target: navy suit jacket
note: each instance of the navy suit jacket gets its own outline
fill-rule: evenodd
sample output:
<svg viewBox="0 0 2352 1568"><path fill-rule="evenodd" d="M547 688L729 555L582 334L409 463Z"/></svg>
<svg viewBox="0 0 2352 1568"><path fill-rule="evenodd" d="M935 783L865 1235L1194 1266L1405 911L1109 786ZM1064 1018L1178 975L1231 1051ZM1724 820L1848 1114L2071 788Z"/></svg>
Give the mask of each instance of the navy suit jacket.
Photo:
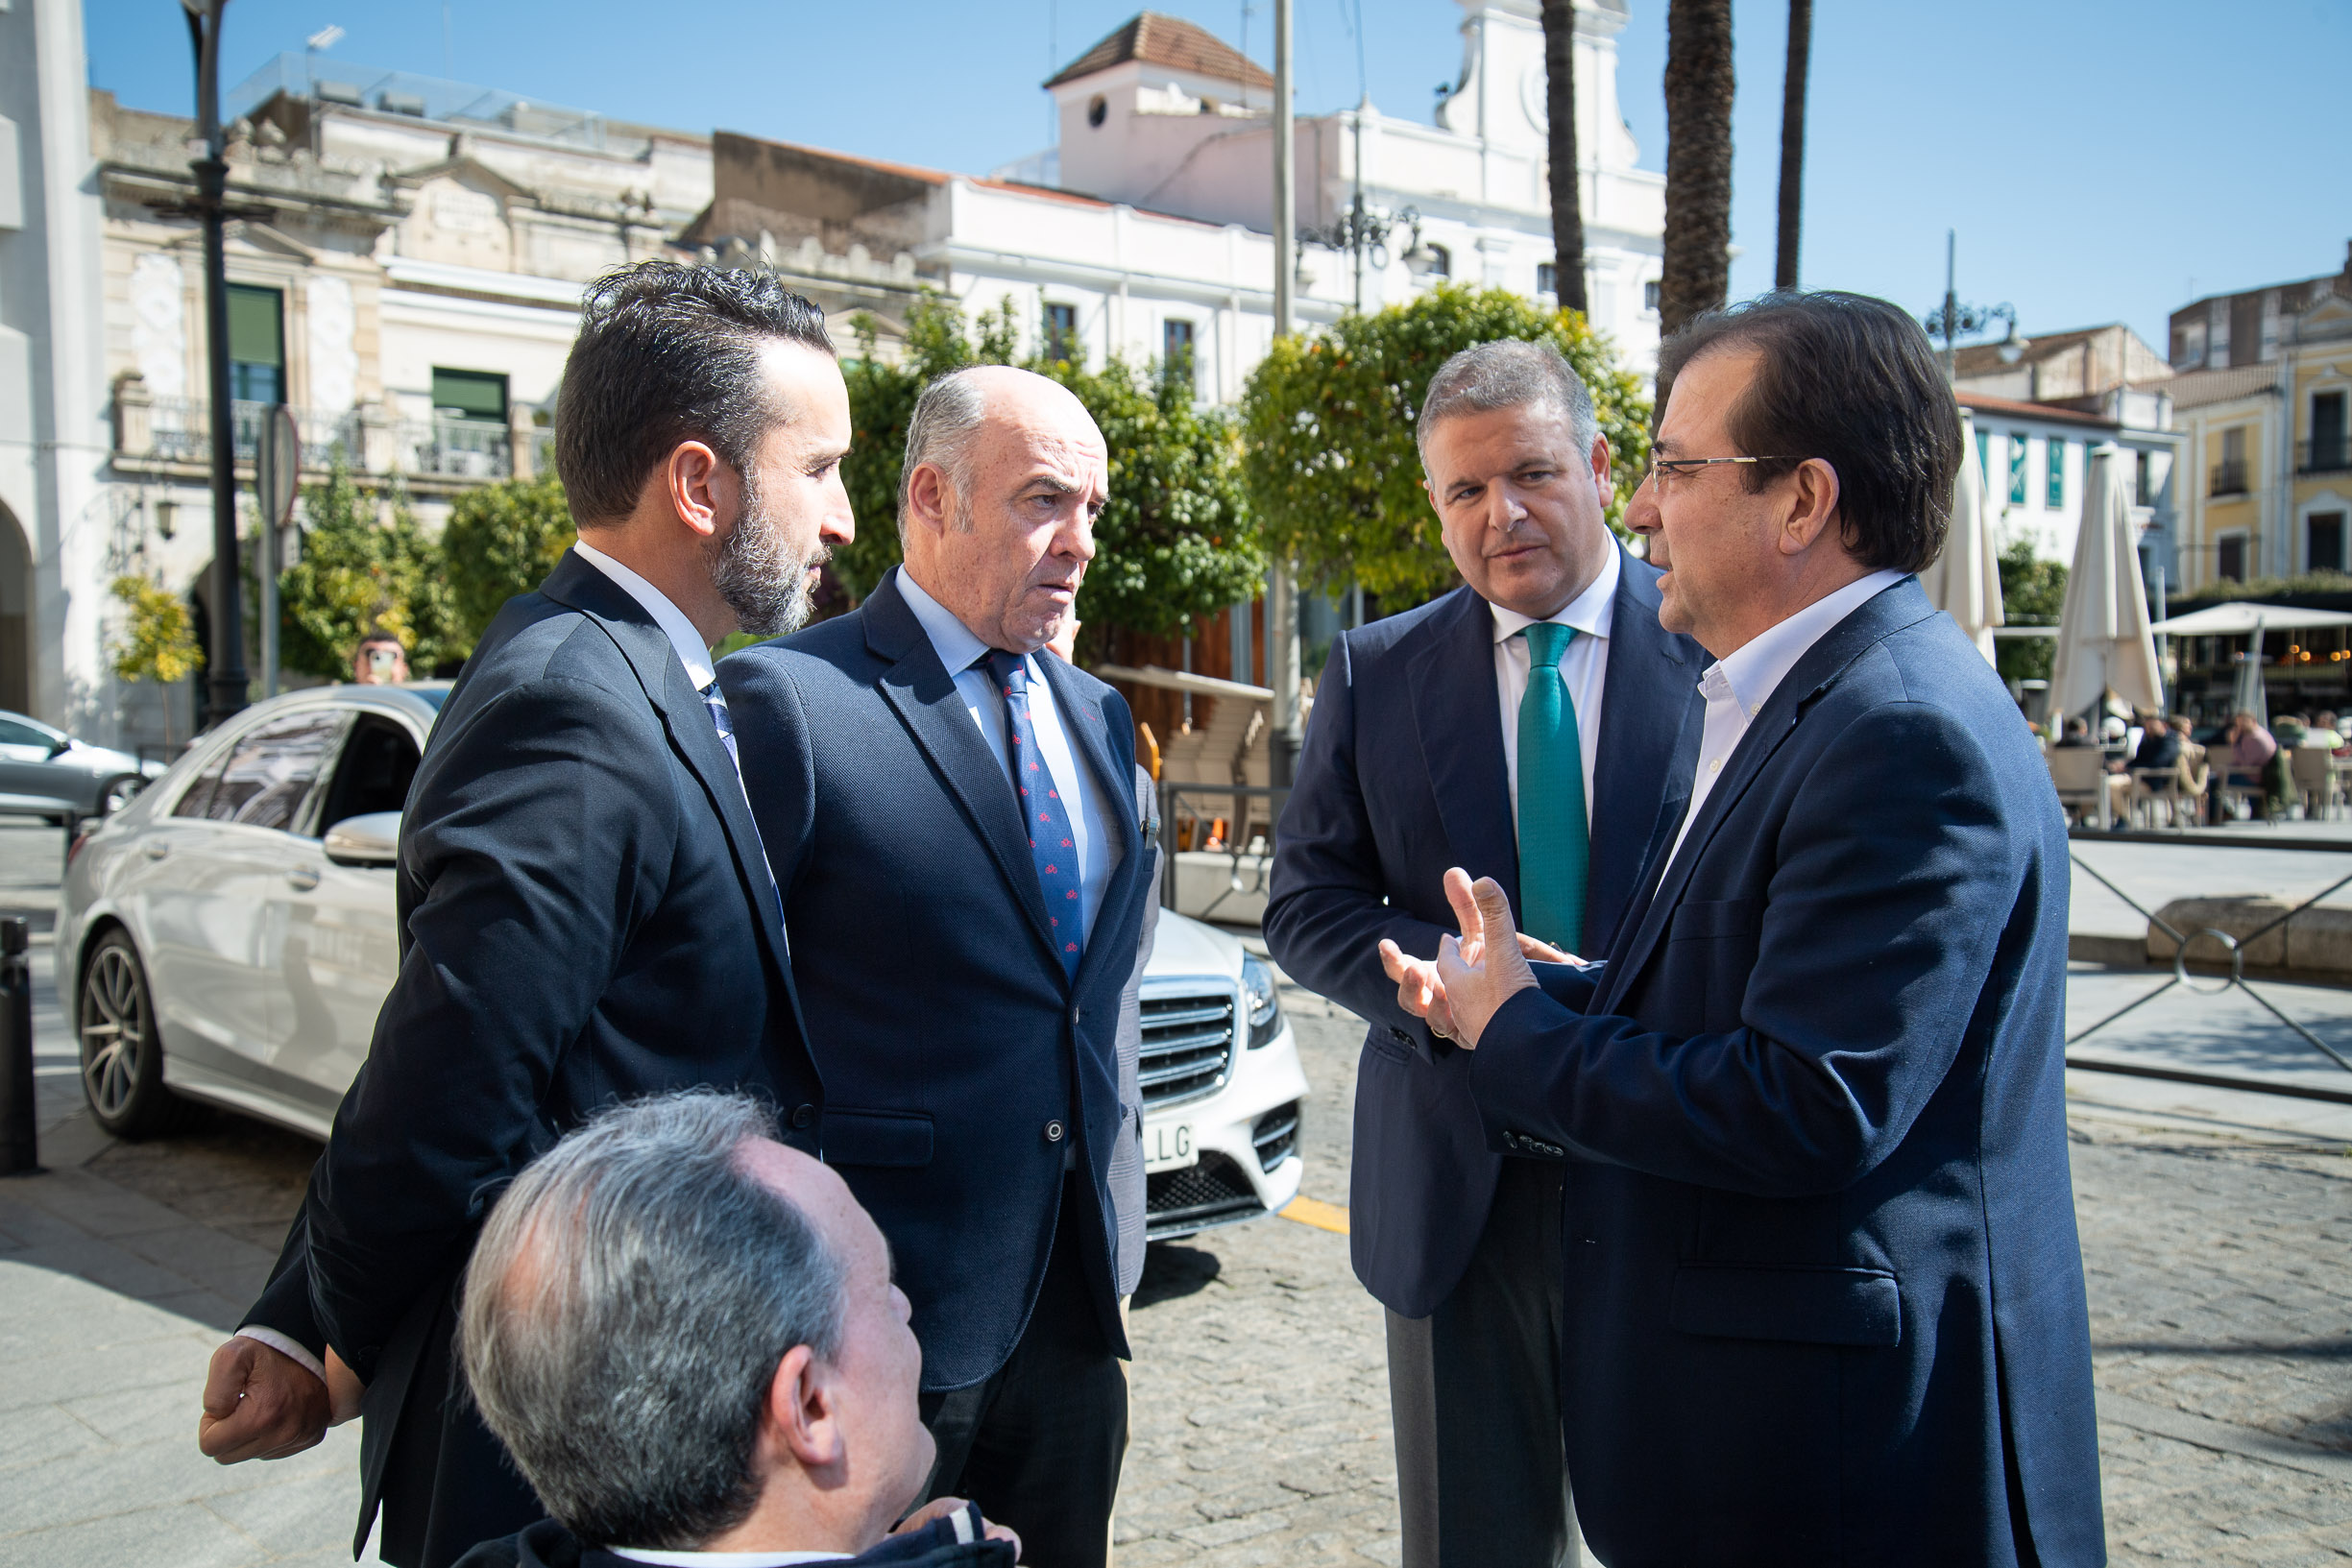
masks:
<svg viewBox="0 0 2352 1568"><path fill-rule="evenodd" d="M925 1389L969 1387L995 1373L1015 1347L1042 1281L1056 1228L1068 1138L1078 1140L1079 1190L1094 1200L1074 1229L1107 1342L1125 1352L1113 1279L1116 1217L1109 1173L1122 1141L1140 1138L1140 1106L1121 1100L1117 1058L1122 995L1136 968L1141 922L1156 889L1136 809L1131 715L1115 690L1053 657L1039 662L1122 850L1073 980L1052 940L1041 886L1010 784L898 587L895 570L855 613L734 655L719 664L756 816L785 901L800 999L828 1092L821 1150L887 1236L924 1353Z"/></svg>
<svg viewBox="0 0 2352 1568"><path fill-rule="evenodd" d="M615 1101L695 1084L750 1090L806 1125L820 1096L792 997L785 937L755 827L729 759L667 637L634 599L595 568L569 553L538 591L510 601L486 632L440 712L403 815L396 890L401 961L365 1062L342 1102L279 1274L250 1317L315 1348L330 1343L366 1383L361 1541L380 1496L389 1560L447 1562L485 1534L511 1530L541 1511L513 1471L463 1449L480 1439L448 1347L453 1287L490 1207L511 1177L566 1132Z"/></svg>
<svg viewBox="0 0 2352 1568"><path fill-rule="evenodd" d="M2097 1565L2104 1557L2087 1318L2061 1100L2069 863L2064 823L2024 720L1975 645L1907 578L1864 603L1813 645L1760 709L1651 898L1636 905L1600 967L1540 966L1542 985L1504 1003L1472 1054L1472 1088L1498 1144L1567 1157L1564 1388L1580 1524L1598 1553L1621 1568L1689 1564Z"/></svg>
<svg viewBox="0 0 2352 1568"><path fill-rule="evenodd" d="M1498 880L1518 910L1516 842L1504 759L1497 695L1491 608L1467 586L1424 607L1341 636L1320 684L1294 792L1282 816L1264 930L1273 955L1296 980L1353 1010L1370 1025L1359 1070L1350 1192L1350 1246L1356 1273L1376 1299L1406 1317L1427 1316L1455 1288L1483 1228L1500 1170L1470 1097L1467 1059L1401 1010L1375 951L1384 936L1417 956L1435 956L1440 936L1456 927L1441 882L1450 865ZM1604 952L1636 890L1639 860L1656 823L1686 795L1699 734L1701 650L1658 625L1658 570L1625 553L1613 607L1595 775L1585 947Z"/></svg>

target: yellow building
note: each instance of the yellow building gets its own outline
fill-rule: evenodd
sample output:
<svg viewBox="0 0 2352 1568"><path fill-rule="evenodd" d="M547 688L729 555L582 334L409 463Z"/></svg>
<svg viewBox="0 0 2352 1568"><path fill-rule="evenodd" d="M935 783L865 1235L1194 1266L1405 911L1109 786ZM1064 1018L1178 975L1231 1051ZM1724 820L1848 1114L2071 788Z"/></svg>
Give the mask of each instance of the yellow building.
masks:
<svg viewBox="0 0 2352 1568"><path fill-rule="evenodd" d="M2172 396L2176 427L2186 438L2178 561L2180 592L2192 593L2211 581L2352 571L2352 246L2344 269L2336 275L2197 301L2171 316Z"/></svg>

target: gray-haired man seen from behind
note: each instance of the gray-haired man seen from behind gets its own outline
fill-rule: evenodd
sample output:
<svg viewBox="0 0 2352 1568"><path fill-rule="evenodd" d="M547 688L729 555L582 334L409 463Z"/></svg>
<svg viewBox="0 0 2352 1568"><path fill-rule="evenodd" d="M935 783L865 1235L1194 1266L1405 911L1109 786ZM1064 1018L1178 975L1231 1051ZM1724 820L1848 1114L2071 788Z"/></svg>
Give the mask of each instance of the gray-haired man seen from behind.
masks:
<svg viewBox="0 0 2352 1568"><path fill-rule="evenodd" d="M1433 376L1418 426L1425 479L1448 552L1467 585L1430 605L1340 636L1329 658L1280 834L1265 928L1272 953L1296 979L1350 1008L1370 1024L1358 1082L1350 1199L1352 1264L1385 1308L1406 1568L1527 1568L1577 1560L1558 1395L1563 1165L1525 1148L1491 1153L1461 1056L1446 1037L1402 1010L1374 949L1383 940L1427 955L1455 925L1440 879L1458 860L1500 880L1532 935L1574 953L1605 950L1636 889L1637 867L1669 788L1685 791L1696 740L1698 648L1660 628L1658 572L1618 546L1607 526L1612 457L1586 389L1552 345L1504 340L1457 352Z"/></svg>
<svg viewBox="0 0 2352 1568"><path fill-rule="evenodd" d="M480 1411L554 1517L469 1553L465 1568L621 1568L624 1563L765 1565L841 1560L913 1568L1011 1568L1019 1540L958 1499L939 1500L891 1530L921 1491L934 1453L916 1406L920 1358L883 1237L838 1177L816 1160L775 1142L766 1111L745 1097L695 1090L608 1110L522 1173L491 1215L467 1271L461 1315L463 1366Z"/></svg>

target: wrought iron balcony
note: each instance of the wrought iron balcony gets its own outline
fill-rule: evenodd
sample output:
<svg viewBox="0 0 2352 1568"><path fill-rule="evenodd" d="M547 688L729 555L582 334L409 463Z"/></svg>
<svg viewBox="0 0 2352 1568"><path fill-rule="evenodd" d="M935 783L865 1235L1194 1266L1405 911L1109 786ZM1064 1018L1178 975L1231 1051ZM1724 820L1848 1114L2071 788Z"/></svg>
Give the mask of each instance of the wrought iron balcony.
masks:
<svg viewBox="0 0 2352 1568"><path fill-rule="evenodd" d="M2314 438L2298 443L2297 472L2302 473L2321 473L2352 470L2352 440L2341 432L2332 437Z"/></svg>
<svg viewBox="0 0 2352 1568"><path fill-rule="evenodd" d="M2247 464L2243 460L2219 463L2212 467L2209 495L2216 496L2243 495L2248 492Z"/></svg>
<svg viewBox="0 0 2352 1568"><path fill-rule="evenodd" d="M210 453L209 403L204 399L159 398L153 400L151 417L152 455L166 460L206 463ZM338 447L352 467L360 466L358 415L350 409L338 414L298 409L295 413L306 468L327 468ZM255 458L261 425L272 404L239 399L231 405L232 450L236 461L251 462Z"/></svg>

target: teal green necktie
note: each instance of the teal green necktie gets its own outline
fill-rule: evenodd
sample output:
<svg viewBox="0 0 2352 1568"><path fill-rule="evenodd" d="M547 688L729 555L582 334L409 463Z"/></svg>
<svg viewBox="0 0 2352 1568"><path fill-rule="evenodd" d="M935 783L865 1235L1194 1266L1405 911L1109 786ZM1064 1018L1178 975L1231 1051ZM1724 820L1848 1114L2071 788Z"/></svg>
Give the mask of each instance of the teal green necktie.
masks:
<svg viewBox="0 0 2352 1568"><path fill-rule="evenodd" d="M1583 766L1575 708L1558 665L1576 629L1552 622L1533 622L1524 629L1530 655L1528 678L1517 717L1517 818L1522 926L1529 934L1571 953L1581 952L1589 852Z"/></svg>

